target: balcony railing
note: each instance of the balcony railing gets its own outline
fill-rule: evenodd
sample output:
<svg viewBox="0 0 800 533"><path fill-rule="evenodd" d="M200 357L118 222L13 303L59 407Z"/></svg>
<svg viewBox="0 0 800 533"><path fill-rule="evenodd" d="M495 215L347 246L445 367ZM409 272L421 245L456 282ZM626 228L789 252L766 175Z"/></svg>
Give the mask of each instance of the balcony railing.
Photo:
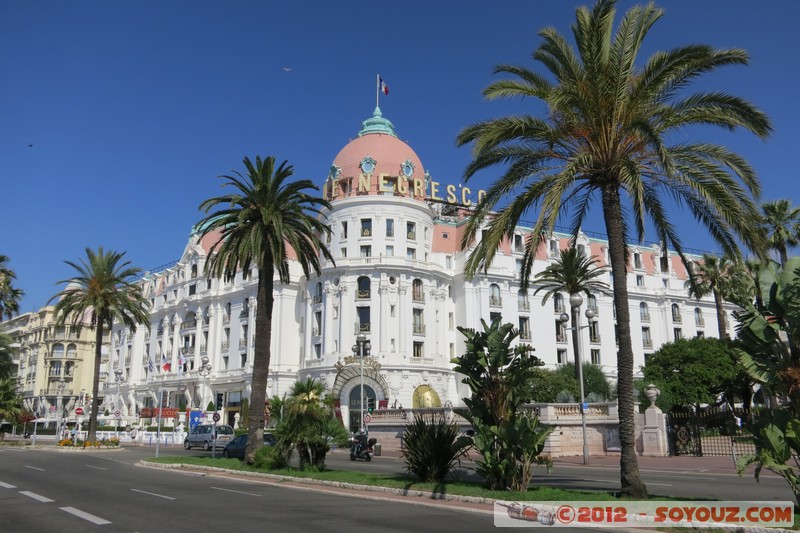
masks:
<svg viewBox="0 0 800 533"><path fill-rule="evenodd" d="M529 301L525 300L521 300L519 301L518 302L518 307L520 311L529 311L530 309L530 305Z"/></svg>
<svg viewBox="0 0 800 533"><path fill-rule="evenodd" d="M705 322L703 317L701 316L699 317L695 317L696 322L697 326L702 327L705 325Z"/></svg>
<svg viewBox="0 0 800 533"><path fill-rule="evenodd" d="M425 324L413 324L413 334L418 335L424 335L425 333Z"/></svg>
<svg viewBox="0 0 800 533"><path fill-rule="evenodd" d="M200 346L200 354L203 355L207 353L206 345L202 344Z"/></svg>
<svg viewBox="0 0 800 533"><path fill-rule="evenodd" d="M222 342L221 347L221 351L226 352L228 352L230 347L230 342L228 341L224 341L226 342Z"/></svg>
<svg viewBox="0 0 800 533"><path fill-rule="evenodd" d="M240 339L239 342L239 346L240 350L242 349L246 349L247 347L247 340L245 339Z"/></svg>
<svg viewBox="0 0 800 533"><path fill-rule="evenodd" d="M223 324L228 324L230 321L230 316L226 314L224 315L223 316Z"/></svg>
<svg viewBox="0 0 800 533"><path fill-rule="evenodd" d="M319 295L315 295L314 297L313 295L312 302L314 304L320 304L322 301L322 297Z"/></svg>
<svg viewBox="0 0 800 533"><path fill-rule="evenodd" d="M355 332L356 334L370 332L370 324L369 322L363 323L356 322L355 325Z"/></svg>
<svg viewBox="0 0 800 533"><path fill-rule="evenodd" d="M412 292L412 301L415 302L420 303L424 303L425 301L425 296L423 292L419 291L417 292Z"/></svg>
<svg viewBox="0 0 800 533"><path fill-rule="evenodd" d="M244 318L248 317L249 313L249 309L243 309L240 313L240 318Z"/></svg>
<svg viewBox="0 0 800 533"><path fill-rule="evenodd" d="M562 304L563 305L558 305L554 306L554 313L557 314L565 313L566 311L566 309L564 305Z"/></svg>
<svg viewBox="0 0 800 533"><path fill-rule="evenodd" d="M416 240L416 233L414 232L408 232L407 235L407 239L410 240Z"/></svg>
<svg viewBox="0 0 800 533"><path fill-rule="evenodd" d="M371 295L371 291L369 290L357 290L356 293L356 299L369 299Z"/></svg>
<svg viewBox="0 0 800 533"><path fill-rule="evenodd" d="M645 313L645 314L640 315L640 318L641 322L650 322L650 317L649 313Z"/></svg>
<svg viewBox="0 0 800 533"><path fill-rule="evenodd" d="M523 340L528 341L532 340L531 331L529 330L520 330L520 339Z"/></svg>
<svg viewBox="0 0 800 533"><path fill-rule="evenodd" d="M179 353L182 355L189 355L194 353L194 347L182 347L180 348L179 349Z"/></svg>
<svg viewBox="0 0 800 533"><path fill-rule="evenodd" d="M601 342L601 337L599 333L598 334L592 335L590 335L590 342L596 344Z"/></svg>
<svg viewBox="0 0 800 533"><path fill-rule="evenodd" d="M682 316L679 314L673 314L673 322L676 323L681 323L682 321Z"/></svg>
<svg viewBox="0 0 800 533"><path fill-rule="evenodd" d="M567 337L565 333L557 333L556 336L556 341L559 343L566 343L567 341Z"/></svg>
<svg viewBox="0 0 800 533"><path fill-rule="evenodd" d="M503 306L502 305L502 297L500 296L490 296L490 300L489 302L490 306L497 307Z"/></svg>
<svg viewBox="0 0 800 533"><path fill-rule="evenodd" d="M653 347L653 343L652 339L643 339L643 347L646 348L651 348Z"/></svg>
<svg viewBox="0 0 800 533"><path fill-rule="evenodd" d="M313 328L312 326L312 336L319 336L320 334L320 329L318 326L314 326Z"/></svg>
<svg viewBox="0 0 800 533"><path fill-rule="evenodd" d="M196 329L197 324L196 320L191 320L193 321L188 321L181 324L181 331L185 331L189 330Z"/></svg>

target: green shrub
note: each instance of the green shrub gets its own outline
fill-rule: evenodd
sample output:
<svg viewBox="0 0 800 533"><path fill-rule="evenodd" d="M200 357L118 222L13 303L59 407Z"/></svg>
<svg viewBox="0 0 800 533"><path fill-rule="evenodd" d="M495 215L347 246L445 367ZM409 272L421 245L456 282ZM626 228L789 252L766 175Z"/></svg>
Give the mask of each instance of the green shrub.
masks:
<svg viewBox="0 0 800 533"><path fill-rule="evenodd" d="M253 465L255 468L267 470L277 470L285 468L289 466L288 460L279 448L272 446L264 446L256 451Z"/></svg>
<svg viewBox="0 0 800 533"><path fill-rule="evenodd" d="M412 423L406 426L403 436L403 450L402 455L408 472L415 475L423 482L442 482L449 475L455 473L455 466L460 463L460 458L465 455L472 442L468 437L461 436L459 427L455 424L447 422L443 417L416 415Z"/></svg>

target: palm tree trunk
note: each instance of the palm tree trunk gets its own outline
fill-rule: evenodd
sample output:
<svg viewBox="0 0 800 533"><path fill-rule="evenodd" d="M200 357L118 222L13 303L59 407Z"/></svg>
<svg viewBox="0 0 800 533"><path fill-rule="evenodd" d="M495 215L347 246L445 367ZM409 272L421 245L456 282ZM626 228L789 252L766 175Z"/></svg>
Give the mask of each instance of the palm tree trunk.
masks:
<svg viewBox="0 0 800 533"><path fill-rule="evenodd" d="M99 382L103 340L103 321L100 318L96 327L95 338L95 352L94 371L92 389L92 402L87 436L86 441L92 442L96 441L97 422L99 409Z"/></svg>
<svg viewBox="0 0 800 533"><path fill-rule="evenodd" d="M780 256L781 264L782 268L786 263L788 259L787 249L785 245L780 245L778 249Z"/></svg>
<svg viewBox="0 0 800 533"><path fill-rule="evenodd" d="M715 303L716 312L718 325L718 330L719 338L722 340L729 339L726 326L724 309L723 308L723 300L718 290L714 289L713 292Z"/></svg>
<svg viewBox="0 0 800 533"><path fill-rule="evenodd" d="M245 455L247 464L253 465L255 458L255 453L263 444L263 434L265 423L265 413L266 391L271 354L271 329L274 298L273 299L274 271L272 257L264 257L259 272L258 290L256 304L256 311L255 338L250 400L250 410L247 422L248 434L248 442Z"/></svg>
<svg viewBox="0 0 800 533"><path fill-rule="evenodd" d="M609 255L613 277L613 288L619 340L619 347L617 356L618 376L618 410L621 451L620 461L621 491L622 495L637 498L647 498L647 488L641 480L636 453L633 389L633 355L627 285L627 264L625 238L618 185L608 184L602 188L602 205L609 245Z"/></svg>

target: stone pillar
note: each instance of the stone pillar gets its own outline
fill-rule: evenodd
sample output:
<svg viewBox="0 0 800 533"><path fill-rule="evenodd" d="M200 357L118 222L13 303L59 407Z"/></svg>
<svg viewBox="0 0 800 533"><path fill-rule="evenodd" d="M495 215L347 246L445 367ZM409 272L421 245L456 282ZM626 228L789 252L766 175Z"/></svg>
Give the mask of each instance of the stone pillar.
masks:
<svg viewBox="0 0 800 533"><path fill-rule="evenodd" d="M643 446L642 455L647 456L660 457L667 456L668 452L666 436L666 418L662 411L654 404L660 392L652 383L647 388L645 394L651 404L646 410L644 414L644 426L642 432L642 440Z"/></svg>

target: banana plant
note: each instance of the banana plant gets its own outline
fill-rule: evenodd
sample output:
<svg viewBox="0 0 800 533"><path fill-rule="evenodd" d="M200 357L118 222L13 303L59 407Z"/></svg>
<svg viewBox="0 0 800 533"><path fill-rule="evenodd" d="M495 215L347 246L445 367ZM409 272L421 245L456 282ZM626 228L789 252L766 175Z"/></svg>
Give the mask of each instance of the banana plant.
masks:
<svg viewBox="0 0 800 533"><path fill-rule="evenodd" d="M531 382L536 367L544 365L542 361L531 353L533 349L530 345L522 344L511 346L519 333L511 323L501 324L497 318L490 326L482 320L483 331L459 327L459 331L467 337L465 354L454 359L455 371L465 376L462 381L471 389L471 397L463 399L468 409L464 415L474 428L473 445L479 456L476 460L476 472L484 478L490 489L524 491L532 479L532 464L545 464L551 467L550 458L542 454L546 438L554 429L540 424L538 418L519 411L520 406L532 398Z"/></svg>
<svg viewBox="0 0 800 533"><path fill-rule="evenodd" d="M796 504L800 504L800 420L792 416L791 412L785 409L777 410L764 410L756 416L751 424L756 452L739 457L735 465L740 476L750 466L755 465L754 476L758 482L761 471L765 468L777 474L787 481L794 496Z"/></svg>

